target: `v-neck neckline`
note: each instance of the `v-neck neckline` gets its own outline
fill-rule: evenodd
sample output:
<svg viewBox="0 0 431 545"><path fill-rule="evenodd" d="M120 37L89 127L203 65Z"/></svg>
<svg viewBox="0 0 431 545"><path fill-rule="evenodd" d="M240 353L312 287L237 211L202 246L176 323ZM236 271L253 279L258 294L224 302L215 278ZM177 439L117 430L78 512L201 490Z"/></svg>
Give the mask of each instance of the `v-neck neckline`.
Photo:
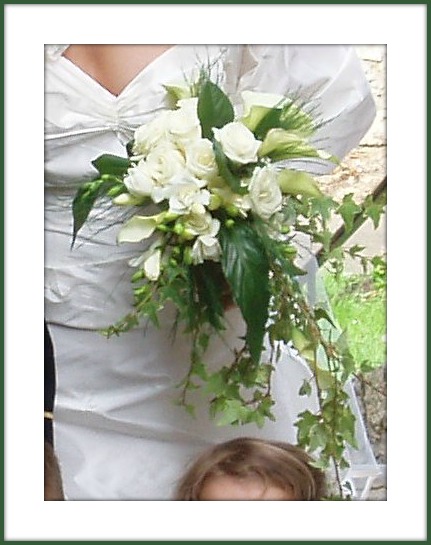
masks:
<svg viewBox="0 0 431 545"><path fill-rule="evenodd" d="M136 74L122 89L119 94L114 94L96 79L77 64L64 55L69 46L64 49L59 57L63 63L71 69L82 78L86 79L94 88L100 90L114 101L120 101L138 81L142 77L160 61L178 48L178 45L173 45L152 60L138 72Z"/></svg>

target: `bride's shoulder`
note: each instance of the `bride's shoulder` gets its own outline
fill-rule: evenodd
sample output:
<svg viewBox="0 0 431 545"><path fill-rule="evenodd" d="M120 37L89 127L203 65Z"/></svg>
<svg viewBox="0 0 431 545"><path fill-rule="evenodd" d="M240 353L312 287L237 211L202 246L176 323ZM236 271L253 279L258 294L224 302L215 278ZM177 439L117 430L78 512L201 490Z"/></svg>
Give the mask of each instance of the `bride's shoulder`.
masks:
<svg viewBox="0 0 431 545"><path fill-rule="evenodd" d="M46 61L54 61L58 59L69 46L69 44L46 44L44 47Z"/></svg>

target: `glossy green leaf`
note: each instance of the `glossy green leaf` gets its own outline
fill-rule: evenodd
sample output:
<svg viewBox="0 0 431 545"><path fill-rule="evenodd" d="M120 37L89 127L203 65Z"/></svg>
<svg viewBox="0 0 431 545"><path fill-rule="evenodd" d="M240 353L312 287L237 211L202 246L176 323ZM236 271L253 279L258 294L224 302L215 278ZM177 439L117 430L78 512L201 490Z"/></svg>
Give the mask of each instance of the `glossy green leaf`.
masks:
<svg viewBox="0 0 431 545"><path fill-rule="evenodd" d="M234 120L234 109L229 99L219 86L208 80L203 83L199 93L197 111L202 129L202 134L204 138L213 139L213 135L212 128L220 128Z"/></svg>
<svg viewBox="0 0 431 545"><path fill-rule="evenodd" d="M234 300L238 304L247 326L246 340L253 361L259 362L263 346L263 340L265 332L265 327L268 317L268 308L270 296L269 283L269 264L265 249L256 232L247 222L237 221L232 229L222 227L219 236L222 249L222 268L231 288Z"/></svg>
<svg viewBox="0 0 431 545"><path fill-rule="evenodd" d="M129 159L109 154L102 155L92 162L94 166L99 172L101 176L106 175L119 176L123 176L127 171L130 166L130 162Z"/></svg>
<svg viewBox="0 0 431 545"><path fill-rule="evenodd" d="M84 224L93 207L96 200L101 197L107 194L113 187L118 186L118 181L110 179L98 179L82 184L79 188L72 203L73 223L73 228L72 247L74 243L77 235Z"/></svg>

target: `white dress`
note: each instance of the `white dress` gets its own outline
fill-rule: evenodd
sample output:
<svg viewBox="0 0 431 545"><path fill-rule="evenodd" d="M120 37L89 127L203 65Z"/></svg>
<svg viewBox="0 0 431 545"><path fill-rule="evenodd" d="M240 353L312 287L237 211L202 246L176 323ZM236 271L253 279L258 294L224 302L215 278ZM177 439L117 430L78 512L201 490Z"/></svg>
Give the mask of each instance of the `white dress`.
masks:
<svg viewBox="0 0 431 545"><path fill-rule="evenodd" d="M172 311L164 311L161 328L138 329L108 340L97 331L113 323L129 311L132 298L128 260L136 251L136 245L116 245L119 212L100 203L71 249L72 219L72 200L80 181L95 177L91 161L104 152L126 156L125 145L137 126L151 119L155 113L167 107L164 84L178 82L195 72L198 60L215 62L224 88L237 104L240 90L249 89L280 93L295 91L317 94L322 117L333 120L318 134L326 149L341 157L358 143L374 118L374 107L368 86L354 52L345 46L183 46L170 48L138 74L117 97L113 95L61 54L67 46L47 46L45 70L46 167L45 178L45 314L54 343L58 377L55 413L55 442L62 469L66 497L71 500L113 500L170 499L176 483L188 462L210 444L240 435L260 436L295 442L297 414L306 408L315 409L315 400L297 396L297 391L309 371L299 358L287 353L275 374L273 388L276 422L268 422L261 430L253 425L238 427L217 427L209 417L207 400L195 393L196 419L175 404L179 391L176 387L186 372L190 346L187 338L179 334L174 342L171 337ZM362 485L355 475L372 476L376 474L376 465L358 413L359 450L351 452L350 478L362 489ZM224 364L225 346L215 339L210 346L207 359L211 367ZM237 309L229 312L231 342L243 331L243 324ZM314 292L315 260L306 255L303 262L309 272L307 283L312 297ZM352 393L353 410L359 413Z"/></svg>

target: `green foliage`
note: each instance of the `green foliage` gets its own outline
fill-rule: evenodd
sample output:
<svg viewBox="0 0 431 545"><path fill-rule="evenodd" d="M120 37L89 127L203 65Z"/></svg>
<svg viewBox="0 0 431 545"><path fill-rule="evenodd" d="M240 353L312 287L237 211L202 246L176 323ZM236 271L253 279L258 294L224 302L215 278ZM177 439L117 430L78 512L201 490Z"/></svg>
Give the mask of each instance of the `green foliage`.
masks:
<svg viewBox="0 0 431 545"><path fill-rule="evenodd" d="M212 140L213 136L212 129L221 127L234 120L234 112L232 104L228 98L220 88L209 80L207 80L201 86L198 99L198 116L201 124L203 137Z"/></svg>
<svg viewBox="0 0 431 545"><path fill-rule="evenodd" d="M268 315L268 307L270 294L269 289L269 265L265 248L256 232L248 222L237 220L232 228L222 227L220 231L220 242L222 249L222 256L221 260L223 271L232 291L233 298L238 305L247 325L246 342L252 358L256 363L260 360L265 332L265 326Z"/></svg>

